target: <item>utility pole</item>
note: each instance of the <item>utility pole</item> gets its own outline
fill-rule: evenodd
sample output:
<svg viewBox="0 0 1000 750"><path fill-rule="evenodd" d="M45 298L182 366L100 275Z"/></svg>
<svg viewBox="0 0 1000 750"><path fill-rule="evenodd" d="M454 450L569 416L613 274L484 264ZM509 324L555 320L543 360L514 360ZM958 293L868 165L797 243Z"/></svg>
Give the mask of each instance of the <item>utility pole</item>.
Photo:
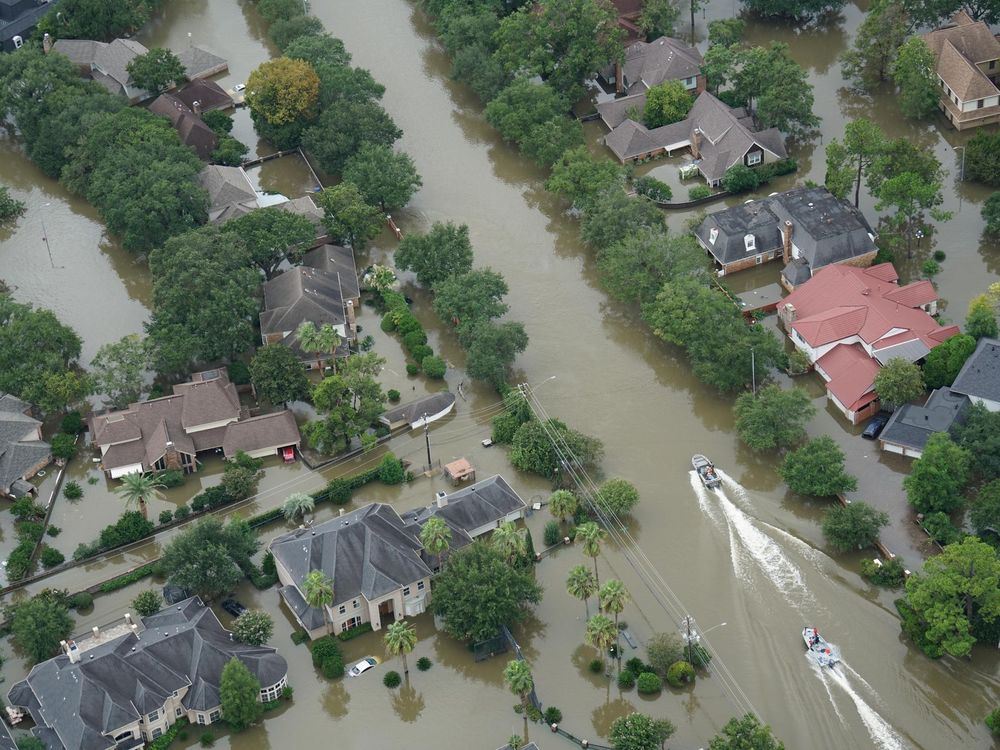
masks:
<svg viewBox="0 0 1000 750"><path fill-rule="evenodd" d="M429 442L429 426L427 420L427 415L426 411L423 415L424 425L424 431L427 455L428 467L428 473L431 469L431 454Z"/></svg>
<svg viewBox="0 0 1000 750"><path fill-rule="evenodd" d="M684 639L687 661L691 664L693 659L692 653L692 646L700 638L695 630L695 624L693 616L687 615L684 619L684 623L685 631L681 631Z"/></svg>
<svg viewBox="0 0 1000 750"><path fill-rule="evenodd" d="M752 380L752 391L753 395L756 395L755 365L755 354L754 349L751 349Z"/></svg>

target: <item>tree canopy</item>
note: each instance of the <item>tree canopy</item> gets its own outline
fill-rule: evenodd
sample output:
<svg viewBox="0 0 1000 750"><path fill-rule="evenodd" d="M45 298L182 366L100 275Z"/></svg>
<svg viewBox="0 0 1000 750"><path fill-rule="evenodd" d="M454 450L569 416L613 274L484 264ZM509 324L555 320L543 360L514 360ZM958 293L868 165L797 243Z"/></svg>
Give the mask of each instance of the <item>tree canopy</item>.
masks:
<svg viewBox="0 0 1000 750"><path fill-rule="evenodd" d="M550 419L544 425L533 418L521 425L514 434L509 459L516 469L532 472L551 479L561 472L559 457L554 448L546 432L546 428L557 436L560 443L564 443L580 462L579 468L590 470L596 467L603 455L603 444L597 439L573 430L558 420Z"/></svg>
<svg viewBox="0 0 1000 750"><path fill-rule="evenodd" d="M940 97L940 88L937 81L935 57L921 36L913 36L903 43L892 66L892 77L899 89L897 100L904 116L914 119L925 119L937 111Z"/></svg>
<svg viewBox="0 0 1000 750"><path fill-rule="evenodd" d="M925 385L922 373L919 366L903 358L897 357L891 359L879 370L874 380L874 388L883 406L890 408L896 408L916 399L925 394Z"/></svg>
<svg viewBox="0 0 1000 750"><path fill-rule="evenodd" d="M466 273L471 270L473 255L468 226L449 223L435 222L426 234L407 234L400 243L394 255L394 263L399 270L412 270L416 273L418 282L423 286L429 288L452 276Z"/></svg>
<svg viewBox="0 0 1000 750"><path fill-rule="evenodd" d="M962 493L968 480L971 458L969 451L952 441L948 433L934 433L927 441L921 456L913 462L910 474L904 478L903 484L909 502L919 513L945 512L950 513L963 504Z"/></svg>
<svg viewBox="0 0 1000 750"><path fill-rule="evenodd" d="M269 280L275 275L281 263L286 260L293 265L298 264L315 239L317 232L310 219L275 206L256 209L224 224L223 231L235 233L241 240L247 252L245 260L259 268Z"/></svg>
<svg viewBox="0 0 1000 750"><path fill-rule="evenodd" d="M466 372L472 378L486 382L498 387L506 381L507 371L518 355L525 350L528 344L528 336L522 323L514 321L499 323L489 320L477 320L461 326L458 332L460 343L466 351Z"/></svg>
<svg viewBox="0 0 1000 750"><path fill-rule="evenodd" d="M346 100L336 106L328 106L314 124L304 133L303 144L318 161L323 170L333 174L339 174L350 157L364 144L374 144L391 147L403 134L392 119L377 102L369 99Z"/></svg>
<svg viewBox="0 0 1000 750"><path fill-rule="evenodd" d="M631 233L623 239L603 249L598 255L598 268L601 274L602 285L610 295L624 302L644 304L653 302L665 283L673 279L692 278L700 281L708 278L708 263L703 250L692 236L685 234L674 234L655 228L643 227Z"/></svg>
<svg viewBox="0 0 1000 750"><path fill-rule="evenodd" d="M794 492L801 494L822 497L832 496L855 490L857 486L857 479L846 472L844 454L832 438L825 435L809 441L800 448L787 454L779 471L782 478Z"/></svg>
<svg viewBox="0 0 1000 750"><path fill-rule="evenodd" d="M789 18L801 21L838 11L844 4L845 0L744 0L744 5L749 12L757 16Z"/></svg>
<svg viewBox="0 0 1000 750"><path fill-rule="evenodd" d="M990 338L996 338L998 334L998 326L997 319L993 304L987 295L980 295L970 300L965 326L966 333L978 340L985 337Z"/></svg>
<svg viewBox="0 0 1000 750"><path fill-rule="evenodd" d="M55 38L78 39L91 39L101 41L110 41L142 27L149 19L153 11L162 5L162 0L65 0L43 17L38 25L38 34L49 33Z"/></svg>
<svg viewBox="0 0 1000 750"><path fill-rule="evenodd" d="M433 305L435 312L442 321L447 321L457 327L499 318L508 312L509 306L502 301L509 289L504 277L498 272L486 268L453 275L435 284Z"/></svg>
<svg viewBox="0 0 1000 750"><path fill-rule="evenodd" d="M602 511L618 516L628 515L639 502L639 493L636 487L629 481L619 478L613 478L604 482L599 489L595 498L597 505Z"/></svg>
<svg viewBox="0 0 1000 750"><path fill-rule="evenodd" d="M361 195L368 204L380 206L383 212L398 209L406 205L422 183L411 158L405 153L393 151L390 147L376 144L365 144L352 156L347 160L342 175L343 179L356 185Z"/></svg>
<svg viewBox="0 0 1000 750"><path fill-rule="evenodd" d="M358 251L363 250L369 241L377 237L382 228L384 220L383 212L376 207L367 203L359 188L351 182L342 182L335 186L323 189L315 198L316 204L324 213L323 223L333 241L346 244Z"/></svg>
<svg viewBox="0 0 1000 750"><path fill-rule="evenodd" d="M557 87L522 77L517 79L497 95L486 107L486 119L497 129L505 140L517 143L526 157L545 167L554 163L568 150L583 143L582 127L576 120L566 117L571 105Z"/></svg>
<svg viewBox="0 0 1000 750"><path fill-rule="evenodd" d="M752 393L743 393L737 398L734 408L737 431L744 443L754 451L762 451L791 448L801 443L805 435L804 425L816 412L806 391L798 388L783 389L776 385L768 385L759 389L756 395Z"/></svg>
<svg viewBox="0 0 1000 750"><path fill-rule="evenodd" d="M670 80L650 88L646 93L646 101L643 114L643 120L646 127L652 129L684 120L693 105L694 101L691 95L680 80Z"/></svg>
<svg viewBox="0 0 1000 750"><path fill-rule="evenodd" d="M730 719L720 732L710 740L709 750L785 750L784 744L773 737L769 726L761 724L758 718L752 714L747 714L742 717Z"/></svg>
<svg viewBox="0 0 1000 750"><path fill-rule="evenodd" d="M72 328L61 323L52 311L16 302L10 295L0 292L0 390L30 401L42 400L44 384L50 376L60 376L73 366L80 355L82 341Z"/></svg>
<svg viewBox="0 0 1000 750"><path fill-rule="evenodd" d="M636 712L615 719L611 724L608 735L609 740L615 750L658 750L663 747L664 743L675 732L675 727L669 720L663 719L658 720Z"/></svg>
<svg viewBox="0 0 1000 750"><path fill-rule="evenodd" d="M345 450L353 439L365 433L384 411L386 397L375 377L385 361L373 354L350 357L340 373L325 378L313 388L312 399L320 418L309 422L301 428L303 435L311 446L321 453L332 454Z"/></svg>
<svg viewBox="0 0 1000 750"><path fill-rule="evenodd" d="M160 48L150 48L147 53L137 56L127 64L127 70L133 82L137 87L153 94L157 94L173 86L181 83L186 77L186 71L183 65L176 55L168 49Z"/></svg>
<svg viewBox="0 0 1000 750"><path fill-rule="evenodd" d="M897 54L911 28L910 20L903 5L892 0L877 0L871 6L858 30L851 49L845 51L841 57L842 73L857 89L868 91L889 79Z"/></svg>
<svg viewBox="0 0 1000 750"><path fill-rule="evenodd" d="M246 100L257 132L280 149L292 148L300 144L305 127L315 119L319 101L320 81L314 68L307 61L285 57L279 57L263 63L251 73L247 81Z"/></svg>
<svg viewBox="0 0 1000 750"><path fill-rule="evenodd" d="M542 591L530 572L509 564L503 554L484 542L475 542L449 555L448 563L434 581L433 612L444 619L445 629L452 637L462 640L478 641L496 636L500 625L509 625L522 619L527 615L528 605L540 602Z"/></svg>
<svg viewBox="0 0 1000 750"><path fill-rule="evenodd" d="M309 384L301 361L290 348L281 344L275 343L259 348L250 363L251 380L258 397L274 405L286 404L291 401L305 400L309 394Z"/></svg>
<svg viewBox="0 0 1000 750"><path fill-rule="evenodd" d="M923 367L924 378L928 389L935 389L952 384L965 362L976 348L976 339L970 335L955 335L932 349L926 358Z"/></svg>
<svg viewBox="0 0 1000 750"><path fill-rule="evenodd" d="M220 680L219 694L224 720L237 731L245 729L257 721L263 711L263 706L258 699L261 687L259 682L238 657L233 657L223 668Z"/></svg>
<svg viewBox="0 0 1000 750"><path fill-rule="evenodd" d="M242 568L247 567L259 547L259 541L253 531L243 520L233 519L226 525L216 517L208 516L176 535L165 548L162 560L164 568L171 583L209 599L232 589L243 576Z"/></svg>
<svg viewBox="0 0 1000 750"><path fill-rule="evenodd" d="M68 611L65 593L47 589L32 598L14 605L11 628L14 644L35 664L53 656L59 648L59 642L69 637L73 623Z"/></svg>
<svg viewBox="0 0 1000 750"><path fill-rule="evenodd" d="M978 480L987 482L1000 477L1000 412L991 411L981 404L973 404L964 412L964 419L961 423L953 425L952 430L955 441L972 457L970 472Z"/></svg>
<svg viewBox="0 0 1000 750"><path fill-rule="evenodd" d="M854 501L845 506L834 504L824 514L822 525L824 535L833 547L846 552L869 546L877 539L880 528L888 524L889 519L887 514L874 508L863 501Z"/></svg>
<svg viewBox="0 0 1000 750"><path fill-rule="evenodd" d="M1000 537L1000 480L995 479L982 487L976 495L975 500L970 509L969 519L976 532L982 536L988 532Z"/></svg>
<svg viewBox="0 0 1000 750"><path fill-rule="evenodd" d="M581 145L565 151L552 166L552 174L546 182L546 190L564 195L574 206L585 209L593 198L607 190L621 184L624 179L624 172L620 166L612 161L593 157L586 146Z"/></svg>

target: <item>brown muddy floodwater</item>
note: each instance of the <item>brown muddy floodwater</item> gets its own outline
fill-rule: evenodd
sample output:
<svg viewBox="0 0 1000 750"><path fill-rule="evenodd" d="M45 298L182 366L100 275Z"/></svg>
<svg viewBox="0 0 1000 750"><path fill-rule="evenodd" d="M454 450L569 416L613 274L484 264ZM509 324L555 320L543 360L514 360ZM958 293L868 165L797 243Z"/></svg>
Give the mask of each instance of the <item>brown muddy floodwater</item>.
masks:
<svg viewBox="0 0 1000 750"><path fill-rule="evenodd" d="M518 629L543 702L561 707L566 727L579 737L602 738L614 717L635 710L670 718L679 728L671 747L697 748L748 701L790 749L993 747L982 718L1000 699L997 650L979 647L971 662L930 662L901 637L890 593L875 590L857 576L857 556L828 557L817 523L824 505L787 494L774 471L774 461L744 451L732 431L731 400L701 387L676 352L650 336L632 310L609 300L598 285L592 257L560 202L543 190L544 173L526 162L487 125L474 94L448 79L449 64L422 12L406 0L314 1L312 11L387 88L384 105L405 132L401 145L414 157L425 186L399 218L404 231L418 231L438 220L468 223L480 265L489 265L507 276L513 317L524 321L532 341L514 378L540 385L537 396L552 414L604 441L606 474L632 479L644 498L629 529L648 558L704 630L725 622L708 638L746 697L737 699L717 671L688 689L649 699L617 689L585 669L594 652L581 645L585 612L564 591L565 572L582 559L577 549L561 549L537 568L546 596L530 621ZM282 748L335 736L338 747L497 747L522 726L510 709L515 699L501 685L502 658L477 664L424 617L415 656L429 655L436 664L429 673L412 672L412 689L390 693L373 677L328 684L314 674L304 648L290 646L288 620L274 592L241 591L241 597L273 611L279 624L274 642L290 662L296 702L251 732L229 739L232 748ZM0 275L16 285L18 297L53 307L86 338L86 352L141 325L146 273L104 238L91 210L39 176L8 143L0 161L0 179L30 200L29 213L0 248ZM767 190L783 189L797 180L823 180L823 144L841 135L845 121L862 114L934 151L947 167L946 204L955 217L938 228L937 247L948 254L937 281L951 319L961 323L967 303L1000 273L998 246L983 241L979 208L988 191L958 180L954 146L964 139L936 124L911 125L902 121L890 95L869 100L845 93L836 58L849 44L863 11L848 4L839 20L814 31L751 23L746 36L755 43L785 40L816 86L816 111L823 119L820 137L793 150L802 171ZM174 0L142 38L148 44L201 44L230 59L225 87L242 80L271 51L251 4L225 0ZM441 458L468 454L480 466L510 475L529 498L545 488L505 468L502 450L479 448L495 395L469 387L454 419L431 433ZM896 495L905 464L886 463L826 408L818 383L805 383L819 408L809 432L835 434L866 485ZM601 560L602 576L619 575L635 598L623 616L641 643L652 633L678 627L621 552L611 545ZM804 657L799 628L814 623L843 651L844 667L822 674ZM720 496L701 493L689 482L689 456L704 451L731 477ZM356 501L385 500L405 509L428 501L434 487L424 480L403 489L367 488ZM64 253L53 243L54 261L68 267L57 277L38 238L39 206L61 207L51 225L66 233ZM452 338L435 323L422 294L412 293L435 348L460 368L463 359ZM917 564L916 541L898 507L889 543ZM378 330L372 330L402 391L429 387L400 375L401 356ZM377 636L367 636L347 644L350 657L383 653ZM777 267L729 280L743 289L777 280ZM699 23L733 13L732 0L711 4ZM135 594L97 601L108 620ZM235 134L257 146L245 112L240 112ZM420 460L421 438L414 435L397 451ZM531 736L547 748L564 742L531 725ZM392 246L382 238L364 259L379 260ZM545 516L537 513L529 522L538 545ZM134 564L156 553L153 545L127 557ZM22 666L11 658L4 669L9 681ZM677 230L689 216L670 214L667 221ZM289 475L267 480L278 494ZM669 173L671 162L655 162L649 169ZM452 389L463 379L460 369L448 375ZM873 201L865 195L863 207L874 218ZM81 580L100 571L80 570ZM91 284L76 288L84 273Z"/></svg>

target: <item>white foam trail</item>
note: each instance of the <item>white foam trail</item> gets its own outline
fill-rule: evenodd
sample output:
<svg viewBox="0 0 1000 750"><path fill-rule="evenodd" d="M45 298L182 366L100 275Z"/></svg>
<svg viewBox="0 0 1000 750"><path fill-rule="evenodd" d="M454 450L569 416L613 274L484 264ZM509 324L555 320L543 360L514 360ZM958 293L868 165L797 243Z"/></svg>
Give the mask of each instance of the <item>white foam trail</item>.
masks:
<svg viewBox="0 0 1000 750"><path fill-rule="evenodd" d="M698 499L699 507L720 529L724 528L725 522L718 514L710 497L710 494L703 484L696 471L692 470L689 473L690 484Z"/></svg>
<svg viewBox="0 0 1000 750"><path fill-rule="evenodd" d="M823 681L837 684L853 701L860 717L876 747L880 750L904 750L905 746L902 740L889 723L854 690L845 674L839 672L837 668L827 669L820 668L819 674Z"/></svg>
<svg viewBox="0 0 1000 750"><path fill-rule="evenodd" d="M877 694L873 687L868 683L862 675L855 670L846 662L840 662L841 667L854 678L862 684L870 692L872 696L877 696Z"/></svg>
<svg viewBox="0 0 1000 750"><path fill-rule="evenodd" d="M746 490L734 479L723 470L716 468L716 472L722 479L724 484L731 490L738 501L744 506L752 508L754 507L752 500Z"/></svg>
<svg viewBox="0 0 1000 750"><path fill-rule="evenodd" d="M824 668L820 666L817 660L813 656L812 652L806 651L805 653L813 668L821 678L821 681L827 693L831 703L842 725L847 726L846 720L833 696L830 681L823 679L821 673Z"/></svg>

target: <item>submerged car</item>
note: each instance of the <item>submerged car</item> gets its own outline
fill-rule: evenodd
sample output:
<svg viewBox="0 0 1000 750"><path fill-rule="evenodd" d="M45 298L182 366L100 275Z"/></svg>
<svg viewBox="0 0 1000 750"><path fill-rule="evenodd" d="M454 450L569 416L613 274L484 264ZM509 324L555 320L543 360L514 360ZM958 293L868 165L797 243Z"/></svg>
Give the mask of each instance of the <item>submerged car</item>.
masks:
<svg viewBox="0 0 1000 750"><path fill-rule="evenodd" d="M366 657L354 665L348 672L348 677L355 677L359 676L370 669L379 664L378 658L369 656L371 657Z"/></svg>
<svg viewBox="0 0 1000 750"><path fill-rule="evenodd" d="M890 415L883 412L880 412L871 419L865 429L862 433L862 437L866 439L873 440L879 436L889 421Z"/></svg>
<svg viewBox="0 0 1000 750"><path fill-rule="evenodd" d="M230 598L225 600L221 603L221 607L228 613L234 617L238 617L248 611L247 608L235 599Z"/></svg>

